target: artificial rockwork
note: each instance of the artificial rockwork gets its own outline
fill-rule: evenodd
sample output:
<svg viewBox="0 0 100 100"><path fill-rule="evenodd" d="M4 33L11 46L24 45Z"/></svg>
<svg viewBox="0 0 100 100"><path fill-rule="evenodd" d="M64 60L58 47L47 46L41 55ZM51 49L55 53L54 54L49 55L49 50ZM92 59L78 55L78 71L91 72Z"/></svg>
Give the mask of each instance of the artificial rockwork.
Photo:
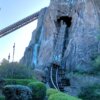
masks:
<svg viewBox="0 0 100 100"><path fill-rule="evenodd" d="M99 10L100 8L100 4L99 0L51 0L50 4L51 5L47 8L42 9L40 15L38 19L38 22L36 30L32 33L32 38L30 42L28 47L27 47L23 57L20 62L29 66L35 66L35 68L38 68L44 71L44 69L48 67L52 63L59 65L65 68L66 68L66 76L70 79L71 85L71 86L66 88L65 90L71 94L74 95L78 95L81 88L82 87L86 85L87 83L91 84L91 80L94 84L96 83L100 83L100 80L98 75L92 76L94 75L90 75L94 70L94 68L91 62L95 57L96 54L97 56L100 52L100 40L98 39L100 32L99 33L100 19L100 14ZM85 76L83 77L82 73L85 73ZM80 75L81 73L81 79L80 77L79 79ZM83 81L80 80L84 80L84 84Z"/></svg>

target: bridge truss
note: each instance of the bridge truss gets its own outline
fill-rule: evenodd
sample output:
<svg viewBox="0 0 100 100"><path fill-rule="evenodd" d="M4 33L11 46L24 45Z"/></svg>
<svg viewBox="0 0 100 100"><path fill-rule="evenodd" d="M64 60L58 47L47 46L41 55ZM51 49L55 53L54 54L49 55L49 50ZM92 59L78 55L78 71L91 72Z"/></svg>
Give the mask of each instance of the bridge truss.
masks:
<svg viewBox="0 0 100 100"><path fill-rule="evenodd" d="M40 12L41 11L37 12L19 21L1 30L0 31L0 38L18 29L24 26L37 19L38 19L38 17Z"/></svg>

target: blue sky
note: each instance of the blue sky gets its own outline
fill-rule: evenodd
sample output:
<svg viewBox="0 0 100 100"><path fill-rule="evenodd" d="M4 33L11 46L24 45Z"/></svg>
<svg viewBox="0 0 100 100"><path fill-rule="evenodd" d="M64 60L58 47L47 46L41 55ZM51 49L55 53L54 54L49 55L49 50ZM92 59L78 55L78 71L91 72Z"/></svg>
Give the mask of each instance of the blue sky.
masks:
<svg viewBox="0 0 100 100"><path fill-rule="evenodd" d="M0 0L0 9L1 7L0 12L0 30L5 27L26 17L40 10L40 9L45 7L49 5L50 0ZM15 61L19 61L23 55L26 47L27 47L31 38L32 32L36 27L37 23L37 21L35 21L31 23L22 28L19 29L6 36L2 38L0 38L0 61L4 58L8 59L8 55L10 52L11 58L10 56L10 61L12 61L13 44L15 43L16 45L15 53L15 57L14 59Z"/></svg>

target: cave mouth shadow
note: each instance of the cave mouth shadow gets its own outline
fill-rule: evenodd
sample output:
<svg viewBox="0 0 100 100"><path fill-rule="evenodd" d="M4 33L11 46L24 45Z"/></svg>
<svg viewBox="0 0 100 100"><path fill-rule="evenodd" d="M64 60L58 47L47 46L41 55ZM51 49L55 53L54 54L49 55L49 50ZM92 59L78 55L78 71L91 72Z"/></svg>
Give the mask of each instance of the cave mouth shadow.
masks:
<svg viewBox="0 0 100 100"><path fill-rule="evenodd" d="M60 24L62 20L64 23L65 21L65 23L69 28L71 26L72 22L72 17L66 16L62 16L57 19L57 23Z"/></svg>
<svg viewBox="0 0 100 100"><path fill-rule="evenodd" d="M71 83L69 78L67 77L62 77L61 81L64 86L71 86ZM57 68L62 71L62 70L65 71L67 70L60 65L56 63L52 63L52 67L55 69L57 69Z"/></svg>

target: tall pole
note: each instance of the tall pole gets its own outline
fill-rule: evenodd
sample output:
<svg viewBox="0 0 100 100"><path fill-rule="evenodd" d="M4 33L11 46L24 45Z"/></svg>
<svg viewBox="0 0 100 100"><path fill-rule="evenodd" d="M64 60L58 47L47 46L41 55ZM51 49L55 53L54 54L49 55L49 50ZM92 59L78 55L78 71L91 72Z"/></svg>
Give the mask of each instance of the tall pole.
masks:
<svg viewBox="0 0 100 100"><path fill-rule="evenodd" d="M13 49L13 57L12 62L14 62L15 50L15 44L14 42Z"/></svg>
<svg viewBox="0 0 100 100"><path fill-rule="evenodd" d="M10 52L8 56L8 61L10 61Z"/></svg>

